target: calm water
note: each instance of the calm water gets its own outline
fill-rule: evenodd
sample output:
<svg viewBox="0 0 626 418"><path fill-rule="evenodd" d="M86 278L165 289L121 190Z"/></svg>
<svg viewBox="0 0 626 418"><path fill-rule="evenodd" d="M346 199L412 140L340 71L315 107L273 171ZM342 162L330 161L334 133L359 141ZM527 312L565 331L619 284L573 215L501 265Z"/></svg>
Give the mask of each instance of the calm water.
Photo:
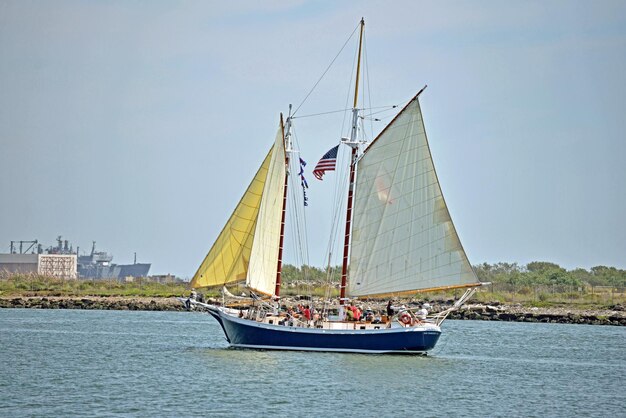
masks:
<svg viewBox="0 0 626 418"><path fill-rule="evenodd" d="M626 328L619 327L462 321L448 321L436 350L428 357L418 357L235 350L229 349L216 322L206 315L192 313L0 309L0 416L252 416L408 416L564 416L626 417Z"/></svg>

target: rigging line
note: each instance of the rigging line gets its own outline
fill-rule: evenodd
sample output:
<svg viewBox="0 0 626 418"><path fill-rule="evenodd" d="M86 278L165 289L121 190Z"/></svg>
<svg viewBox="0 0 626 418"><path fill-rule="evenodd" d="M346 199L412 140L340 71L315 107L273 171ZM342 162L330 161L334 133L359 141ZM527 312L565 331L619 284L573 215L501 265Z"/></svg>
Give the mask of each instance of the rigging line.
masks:
<svg viewBox="0 0 626 418"><path fill-rule="evenodd" d="M293 203L298 233L297 238L298 245L297 250L299 251L300 261L308 263L308 233L306 223L306 211L304 207L304 196L302 196L302 201L296 203L295 193L292 193L293 199ZM299 157L298 160L292 159L292 162L299 172L300 166ZM298 149L300 148L299 140L294 129L294 140ZM303 270L304 279L307 280L307 273ZM292 180L296 182L295 175ZM299 175L297 180L301 181Z"/></svg>
<svg viewBox="0 0 626 418"><path fill-rule="evenodd" d="M296 117L292 117L292 119L299 119L303 118L312 117L329 114L344 112L345 112L351 109L349 108L345 108L343 109L330 111L313 114L310 114Z"/></svg>
<svg viewBox="0 0 626 418"><path fill-rule="evenodd" d="M367 53L367 49L366 38L364 35L364 53L365 69L366 77L363 79L367 78L367 82L368 100L370 108L372 108L371 97L370 79L369 66L369 61ZM372 139L374 137L374 133L373 120L370 120L370 125L371 135ZM363 131L365 132L365 128Z"/></svg>
<svg viewBox="0 0 626 418"><path fill-rule="evenodd" d="M290 119L299 119L312 117L323 116L323 115L346 112L352 109L347 107L345 108L331 111L315 113L316 114L310 114L294 117L293 115ZM393 105L379 106L375 107L371 106L371 96L368 96L370 103L370 107L365 108L365 107L360 110L366 110L383 109L376 112L373 112L367 115L363 115L366 117L393 109L398 107L399 105L395 104ZM348 96L351 95L349 91Z"/></svg>
<svg viewBox="0 0 626 418"><path fill-rule="evenodd" d="M389 111L398 107L400 105L392 105L388 106L384 106L384 109L376 111L377 112L372 112L368 114L361 116L364 118L368 117L381 113ZM381 108L383 107L379 107L377 108Z"/></svg>
<svg viewBox="0 0 626 418"><path fill-rule="evenodd" d="M361 118L367 118L374 115L392 110L397 108L401 106L401 104L396 104L392 105L378 106L374 107L364 108L361 110L366 110L383 109L378 111L369 113L369 114L361 116ZM386 116L382 119L386 119L395 116L396 115L390 115L392 116ZM412 99L408 99L402 102L403 103L407 103Z"/></svg>
<svg viewBox="0 0 626 418"><path fill-rule="evenodd" d="M351 149L346 153L342 153L341 168L341 177L338 172L338 177L342 180L336 183L335 198L333 206L334 210L333 217L333 224L331 230L331 236L329 237L328 256L328 266L329 270L328 281L332 276L330 273L330 266L332 262L331 258L335 248L335 245L340 244L340 240L341 236L338 235L340 220L339 211L347 215L342 198L347 195L349 184L349 178L350 166L352 163L352 151ZM355 68L358 68L359 51L358 47L354 52L353 63L346 99L346 108L351 98L351 88L353 77L356 75L358 81L358 75L355 71ZM347 118L350 113L345 111L341 131L343 135ZM358 136L358 125L356 135ZM341 218L347 222L342 215ZM348 163L346 166L346 157ZM349 138L352 138L351 133Z"/></svg>
<svg viewBox="0 0 626 418"><path fill-rule="evenodd" d="M299 203L294 192L291 196L292 210L292 228L293 244L294 256L296 260L296 265L298 266L302 264L302 243L300 227L300 216ZM294 188L297 187L294 179Z"/></svg>
<svg viewBox="0 0 626 418"><path fill-rule="evenodd" d="M301 262L299 255L299 243L297 231L297 223L296 216L294 216L291 221L292 227L293 228L292 232L293 246L294 250L295 266L297 270L300 270ZM297 204L295 200L296 198L294 194L292 194L292 206L294 209ZM297 281L300 279L299 274L295 277Z"/></svg>
<svg viewBox="0 0 626 418"><path fill-rule="evenodd" d="M290 174L290 188L292 191L292 193L288 193L288 202L290 206L288 212L289 232L289 236L291 243L291 247L295 253L293 255L295 259L294 261L296 268L298 265L298 257L297 250L298 246L297 241L297 229L295 226L296 213L295 196L293 192L295 186L294 181L294 176ZM293 159L290 159L289 168L290 172L293 173L291 166ZM292 137L296 137L292 127Z"/></svg>
<svg viewBox="0 0 626 418"><path fill-rule="evenodd" d="M336 170L335 170L337 179L334 183L333 198L331 209L331 227L327 249L325 256L329 254L328 264L331 263L330 255L334 252L334 241L336 237L338 219L338 211L341 204L341 198L343 194L343 190L342 186L344 181L345 152L341 146L342 151L338 153L338 157L335 164Z"/></svg>
<svg viewBox="0 0 626 418"><path fill-rule="evenodd" d="M299 223L300 225L299 216L299 203L296 198L295 194L292 194L292 206L294 215L292 219L293 230L294 252L294 256L296 260L296 266L300 268L302 265L302 256L301 258L302 250L302 244Z"/></svg>
<svg viewBox="0 0 626 418"><path fill-rule="evenodd" d="M301 252L302 243L300 239L297 239L300 237L299 226L299 222L300 212L298 208L298 199L296 195L295 191L298 186L294 175L290 178L292 187L291 188L293 192L290 195L290 200L289 200L292 209L290 213L290 217L292 228L291 227L292 248L293 248L296 266L300 263L299 256ZM290 159L290 169L292 173L294 172L293 167L295 159Z"/></svg>
<svg viewBox="0 0 626 418"><path fill-rule="evenodd" d="M332 257L334 253L337 227L338 207L340 203L342 195L343 174L344 156L343 148L342 146L336 164L336 179L333 184L333 196L331 208L331 222L326 251L324 257L327 258L325 264L327 267L327 274L328 272L328 268L332 262Z"/></svg>
<svg viewBox="0 0 626 418"><path fill-rule="evenodd" d="M372 120L378 122L387 122L393 119L396 115L392 114L392 115L377 117L379 118L367 118L368 120Z"/></svg>
<svg viewBox="0 0 626 418"><path fill-rule="evenodd" d="M308 252L308 241L306 223L306 211L304 207L304 200L300 203L295 203L295 197L294 200L294 208L297 216L296 223L296 227L297 231L296 235L296 239L298 243L298 256L300 263L301 283L304 282L304 288L306 288L309 282L308 271L305 266ZM299 170L299 160L297 164L293 163Z"/></svg>
<svg viewBox="0 0 626 418"><path fill-rule="evenodd" d="M352 151L349 147L344 154L343 165L342 163L343 168L341 172L341 181L339 185L338 192L338 201L335 207L335 214L334 218L335 226L335 234L341 231L340 225L344 224L344 222L340 222L342 219L345 209L344 205L347 194L347 191L349 179L349 168L346 167L346 162L351 163L351 155ZM341 235L336 237L334 241L336 246L338 243L341 247ZM336 241L339 240L339 243Z"/></svg>
<svg viewBox="0 0 626 418"><path fill-rule="evenodd" d="M288 212L289 214L290 234L289 234L291 241L291 245L294 250L295 265L298 266L297 251L297 230L295 226L295 221L296 217L295 210L295 193L291 193L289 196L289 203L292 210ZM293 186L293 179L290 184Z"/></svg>
<svg viewBox="0 0 626 418"><path fill-rule="evenodd" d="M352 82L355 71L357 65L358 55L358 48L357 48L354 55L353 62L353 66L351 72L350 80L348 84L345 106L347 108L350 102L351 94ZM344 116L340 133L340 139L343 135L346 123L346 120L349 114L347 110L344 114Z"/></svg>
<svg viewBox="0 0 626 418"><path fill-rule="evenodd" d="M373 106L366 108L361 109L363 110L369 110L380 109L394 107L400 106L397 104L393 104L395 105L389 105ZM407 101L408 103L408 100Z"/></svg>
<svg viewBox="0 0 626 418"><path fill-rule="evenodd" d="M310 265L309 259L308 238L308 228L307 223L306 210L302 207L302 214L303 214L301 222L302 235L304 237L302 241L303 245L301 248L301 257L303 265ZM304 280L309 280L309 271L307 270L303 272Z"/></svg>
<svg viewBox="0 0 626 418"><path fill-rule="evenodd" d="M298 235L298 254L301 268L300 271L305 284L309 282L309 271L305 266L308 262L309 258L308 253L308 233L306 223L306 211L303 204L304 197L302 197L302 202L295 203L295 193L293 196L295 209L297 212L297 228L299 232ZM299 143L296 137L296 144L299 148ZM298 168L299 170L299 164L297 164Z"/></svg>
<svg viewBox="0 0 626 418"><path fill-rule="evenodd" d="M302 243L304 246L306 251L303 253L308 254L308 232L305 228L304 231L304 240L303 238ZM299 210L298 211L299 214L302 213L302 218L306 220L306 211L304 208L304 195L302 195L302 205L298 205ZM297 148L300 149L299 137L295 136L294 136ZM297 168L299 173L300 167L299 158L298 161L294 161L295 168ZM301 181L300 177L296 180Z"/></svg>
<svg viewBox="0 0 626 418"><path fill-rule="evenodd" d="M333 220L333 233L329 252L333 254L337 259L334 260L334 264L337 265L341 264L343 256L341 250L343 241L341 240L342 236L338 233L342 231L341 226L345 225L346 203L347 205L346 199L349 182L349 175L350 171L349 167L346 163L351 161L352 150L350 148L344 152L344 157L342 161L342 169L339 183L337 199L334 208L335 210ZM333 259L329 259L329 266L333 263Z"/></svg>
<svg viewBox="0 0 626 418"><path fill-rule="evenodd" d="M296 200L298 200L297 209L297 213L298 219L297 218L298 231L299 255L302 265L307 264L308 256L308 233L306 225L306 210L304 206L304 197L302 196ZM308 281L307 273L306 271L303 271L304 279Z"/></svg>
<svg viewBox="0 0 626 418"><path fill-rule="evenodd" d="M306 101L326 74L344 49L345 47L353 36L356 31L360 26L360 22L359 22L348 38L339 51L328 66L319 79L311 89L294 112L292 116L296 114L301 107Z"/></svg>
<svg viewBox="0 0 626 418"><path fill-rule="evenodd" d="M346 191L348 174L345 168L345 153L341 153L341 165L339 165L339 157L335 167L341 167L341 170L336 169L338 180L335 184L332 217L333 222L331 226L331 232L329 239L327 250L328 258L328 266L330 266L332 262L331 258L334 251L335 241L341 237L336 237L339 226L339 211L343 206L342 198L345 191ZM346 96L345 108L347 108L350 102L352 83L358 59L358 47L354 53L352 70ZM340 134L342 138L346 123L349 112L345 111ZM351 152L348 158L351 158Z"/></svg>
<svg viewBox="0 0 626 418"><path fill-rule="evenodd" d="M303 262L308 265L309 263L308 234L307 217L307 213L306 209L304 205L305 201L304 200L304 196L302 196L302 203L301 207L303 232L303 238L301 244L303 246L302 255ZM306 279L306 274L305 277Z"/></svg>

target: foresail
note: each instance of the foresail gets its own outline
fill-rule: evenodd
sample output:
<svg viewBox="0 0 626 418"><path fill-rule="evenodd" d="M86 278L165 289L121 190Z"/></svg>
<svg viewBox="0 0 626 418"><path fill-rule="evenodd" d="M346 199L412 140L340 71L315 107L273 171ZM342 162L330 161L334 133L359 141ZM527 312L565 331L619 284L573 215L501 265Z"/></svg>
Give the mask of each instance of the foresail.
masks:
<svg viewBox="0 0 626 418"><path fill-rule="evenodd" d="M459 240L443 197L431 157L417 95L371 144L358 163L354 208L348 291L353 296L397 294L426 289L464 287L479 283Z"/></svg>
<svg viewBox="0 0 626 418"><path fill-rule="evenodd" d="M242 281L246 279L256 224L261 204L261 200L275 146L274 145L265 158L261 166L239 202L237 206L194 276L191 282L191 286L196 288L220 285L237 281Z"/></svg>
<svg viewBox="0 0 626 418"><path fill-rule="evenodd" d="M265 295L273 295L275 290L279 247L280 239L281 219L286 168L283 130L280 125L275 141L269 165L258 216L258 220L256 224L249 268L246 280L247 286Z"/></svg>

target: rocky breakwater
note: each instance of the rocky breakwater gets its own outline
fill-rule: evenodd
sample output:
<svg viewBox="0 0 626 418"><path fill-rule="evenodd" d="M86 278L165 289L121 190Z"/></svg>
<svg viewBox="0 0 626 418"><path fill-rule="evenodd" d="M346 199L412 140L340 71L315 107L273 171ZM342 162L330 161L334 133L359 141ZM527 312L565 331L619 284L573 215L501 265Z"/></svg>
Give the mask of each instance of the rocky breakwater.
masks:
<svg viewBox="0 0 626 418"><path fill-rule="evenodd" d="M180 311L184 310L184 306L175 298L121 297L98 297L94 296L82 297L51 297L26 297L0 298L0 308L20 308L43 309L80 309L103 310L133 310L156 311Z"/></svg>
<svg viewBox="0 0 626 418"><path fill-rule="evenodd" d="M577 309L569 307L553 307L549 308L527 307L520 305L503 305L495 303L493 304L473 304L467 305L449 315L448 319L461 319L518 322L579 324L626 326L626 308L621 305L614 305L602 310L594 309Z"/></svg>
<svg viewBox="0 0 626 418"><path fill-rule="evenodd" d="M605 309L581 309L570 306L545 308L529 307L518 304L508 305L497 302L482 304L469 304L450 314L448 319L544 323L557 323L603 325L626 326L626 307L619 305L610 306ZM111 296L107 297L95 296L74 297L68 296L50 296L46 297L28 296L20 297L0 297L0 308L63 309L121 310L168 311L182 311L186 308L174 297L164 298ZM430 300L431 313L443 311L451 306L453 300ZM383 312L387 303L383 301L363 301L358 304L366 308ZM409 300L396 300L394 305L415 308L421 305L425 301ZM298 297L282 299L285 306L295 306L306 301ZM208 303L219 304L218 300L208 299ZM247 308L246 304L240 304L239 308ZM335 310L331 310L330 314L336 314Z"/></svg>

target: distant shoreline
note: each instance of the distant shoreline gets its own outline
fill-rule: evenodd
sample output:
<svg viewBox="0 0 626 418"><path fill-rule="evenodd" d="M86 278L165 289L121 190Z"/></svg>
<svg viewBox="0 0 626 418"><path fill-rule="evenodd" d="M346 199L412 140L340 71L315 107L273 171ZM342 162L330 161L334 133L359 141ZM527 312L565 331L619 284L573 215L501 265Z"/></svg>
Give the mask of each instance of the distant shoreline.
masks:
<svg viewBox="0 0 626 418"><path fill-rule="evenodd" d="M580 309L573 307L545 308L525 307L520 304L510 305L495 303L491 304L471 304L464 306L459 310L450 314L449 319L519 322L580 324L626 326L626 312L623 306L617 305L610 309ZM174 297L149 297L91 296L15 296L13 297L0 297L0 308L57 309L114 310L169 311L185 311L183 305ZM430 302L436 312L444 308L447 304L443 302ZM375 309L380 309L384 306L383 302L371 303L367 304ZM291 305L298 304L297 300L290 298L284 298L284 303Z"/></svg>
<svg viewBox="0 0 626 418"><path fill-rule="evenodd" d="M14 296L12 297L0 297L0 308L56 309L74 309L97 310L132 310L155 311L185 311L184 306L174 297L138 297L116 296Z"/></svg>

